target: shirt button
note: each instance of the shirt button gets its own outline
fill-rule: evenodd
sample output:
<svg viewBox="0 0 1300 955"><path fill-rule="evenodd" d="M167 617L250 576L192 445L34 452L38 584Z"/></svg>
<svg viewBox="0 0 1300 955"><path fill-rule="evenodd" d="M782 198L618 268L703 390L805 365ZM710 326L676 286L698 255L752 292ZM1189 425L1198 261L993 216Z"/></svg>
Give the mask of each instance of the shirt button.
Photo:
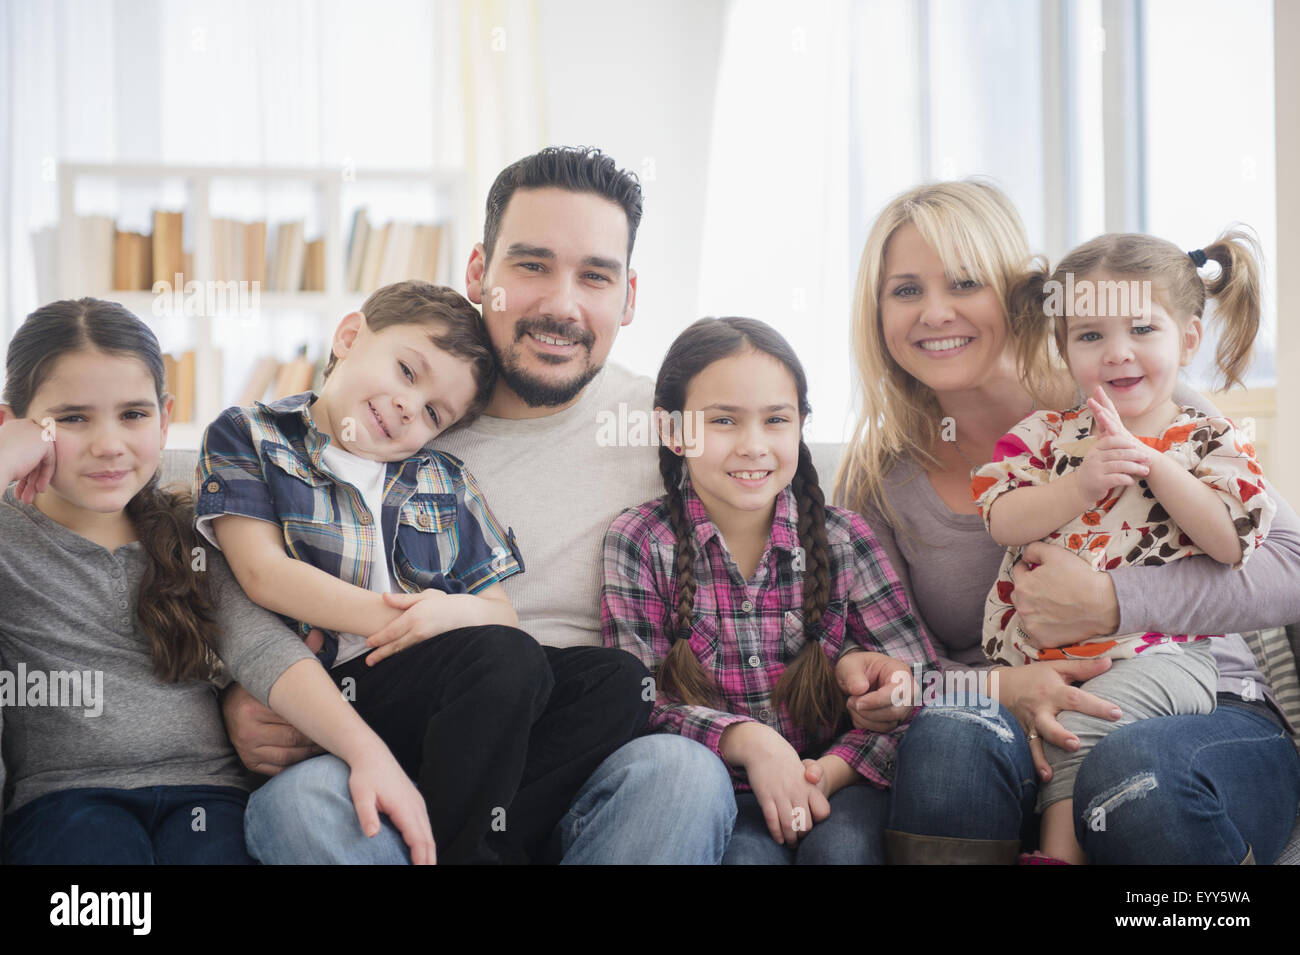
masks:
<svg viewBox="0 0 1300 955"><path fill-rule="evenodd" d="M122 572L120 568L114 567L111 572L112 577L120 577Z"/></svg>
<svg viewBox="0 0 1300 955"><path fill-rule="evenodd" d="M756 654L749 656L747 663L752 667L757 669L761 664L761 658Z"/></svg>
<svg viewBox="0 0 1300 955"><path fill-rule="evenodd" d="M752 612L754 608L753 603L747 599L742 602L741 606L741 610L746 613Z"/></svg>
<svg viewBox="0 0 1300 955"><path fill-rule="evenodd" d="M219 483L214 481L210 481L206 486L206 490L210 493L215 493L219 491L220 487Z"/></svg>
<svg viewBox="0 0 1300 955"><path fill-rule="evenodd" d="M764 708L759 711L759 718L765 723L771 722L771 713L769 709Z"/></svg>
<svg viewBox="0 0 1300 955"><path fill-rule="evenodd" d="M122 609L126 609L128 605L127 601L124 599L119 601L119 607Z"/></svg>
<svg viewBox="0 0 1300 955"><path fill-rule="evenodd" d="M372 519L370 514L367 512L362 512L360 515L360 523L363 525L369 525Z"/></svg>

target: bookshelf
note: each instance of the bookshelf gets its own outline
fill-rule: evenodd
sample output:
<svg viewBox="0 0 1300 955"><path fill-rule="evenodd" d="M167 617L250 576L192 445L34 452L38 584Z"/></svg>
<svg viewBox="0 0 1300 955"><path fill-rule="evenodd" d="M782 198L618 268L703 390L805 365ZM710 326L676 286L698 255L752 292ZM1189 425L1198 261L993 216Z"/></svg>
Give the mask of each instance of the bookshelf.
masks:
<svg viewBox="0 0 1300 955"><path fill-rule="evenodd" d="M95 297L119 302L160 333L153 291L103 288L103 281L86 278L99 272L87 268L81 254L79 191L89 185L131 188L167 197L153 200L155 208L184 212L184 243L194 260L185 280L214 280L218 255L214 242L214 226L223 189L261 189L264 197L281 190L308 197L309 215L324 246L323 291L276 291L258 287L258 322L273 322L289 313L308 316L315 340L306 342L314 355L323 352L335 322L360 306L369 292L349 290L347 271L348 243L353 214L377 191L386 194L393 221L405 216L407 202L434 210L430 216L441 229L436 271L439 282L449 280L459 233L457 218L464 208L463 177L457 170L432 168L353 170L345 167L205 166L138 163L98 163L66 162L58 166L57 286L59 298ZM168 441L170 447L197 448L203 429L225 406L224 370L238 380L251 370L245 367L224 367L223 352L214 323L241 320L236 314L204 308L197 314L168 314L161 322L183 325L194 352L194 420L173 424ZM249 327L247 336L257 336L260 330Z"/></svg>

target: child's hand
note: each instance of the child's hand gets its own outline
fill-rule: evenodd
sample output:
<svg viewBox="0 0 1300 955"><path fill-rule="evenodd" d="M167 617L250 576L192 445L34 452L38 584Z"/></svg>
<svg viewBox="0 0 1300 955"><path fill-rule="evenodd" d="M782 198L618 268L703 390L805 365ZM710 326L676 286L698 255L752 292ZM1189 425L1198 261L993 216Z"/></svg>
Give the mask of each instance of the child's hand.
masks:
<svg viewBox="0 0 1300 955"><path fill-rule="evenodd" d="M829 803L820 783L808 780L806 766L792 746L774 731L770 740L764 739L762 748L750 758L745 767L749 782L761 808L770 833L776 842L793 849L815 824L827 818L830 813Z"/></svg>
<svg viewBox="0 0 1300 955"><path fill-rule="evenodd" d="M1150 470L1149 456L1152 451L1128 431L1104 390L1099 386L1087 403L1098 423L1100 438L1074 474L1079 488L1088 509L1115 487L1131 486L1148 475Z"/></svg>
<svg viewBox="0 0 1300 955"><path fill-rule="evenodd" d="M37 423L15 415L9 406L0 404L0 459L4 468L0 485L7 486L10 481L18 481L14 494L25 503L32 504L36 495L47 489L55 471L56 458L54 441L46 439L44 429Z"/></svg>
<svg viewBox="0 0 1300 955"><path fill-rule="evenodd" d="M450 595L435 589L429 589L417 594L401 593L385 593L382 598L387 605L405 611L402 615L367 639L367 646L378 648L367 656L367 665L373 666L387 657L446 630L445 621L448 614L447 602Z"/></svg>
<svg viewBox="0 0 1300 955"><path fill-rule="evenodd" d="M363 833L371 838L380 831L379 813L383 812L400 832L410 851L412 863L418 865L436 863L436 849L424 799L392 755L386 751L352 764L349 785L356 813Z"/></svg>

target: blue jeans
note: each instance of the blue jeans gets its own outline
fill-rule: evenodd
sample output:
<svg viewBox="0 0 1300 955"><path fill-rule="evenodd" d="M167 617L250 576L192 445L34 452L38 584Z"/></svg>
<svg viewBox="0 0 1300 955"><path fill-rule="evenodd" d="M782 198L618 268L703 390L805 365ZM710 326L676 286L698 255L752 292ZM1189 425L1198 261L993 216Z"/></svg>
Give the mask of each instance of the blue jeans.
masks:
<svg viewBox="0 0 1300 955"><path fill-rule="evenodd" d="M883 833L889 815L890 793L867 785L852 785L839 790L830 797L831 814L827 819L813 825L794 850L774 842L769 832L756 796L751 792L737 793L735 797L738 811L731 839L722 860L723 865L757 864L778 865L799 864L875 865L884 864Z"/></svg>
<svg viewBox="0 0 1300 955"><path fill-rule="evenodd" d="M6 864L79 865L245 865L256 864L244 849L243 819L247 793L235 788L210 786L171 786L125 790L102 788L64 790L36 798L5 818L3 830L4 860Z"/></svg>
<svg viewBox="0 0 1300 955"><path fill-rule="evenodd" d="M1091 862L1113 864L1239 864L1250 846L1258 863L1271 863L1286 844L1300 800L1300 758L1286 733L1257 706L1221 698L1214 714L1151 718L1122 727L1099 742L1080 769L1074 792L1076 833ZM915 717L900 746L889 828L910 834L986 840L1023 839L1032 848L1036 829L1034 810L1037 782L1027 741L1016 719L1001 705L993 715L966 708L926 707ZM1096 808L1105 809L1100 828Z"/></svg>
<svg viewBox="0 0 1300 955"><path fill-rule="evenodd" d="M678 736L658 734L636 738L605 759L582 787L557 828L553 838L565 864L632 863L716 864L722 857L736 815L731 782L723 763L704 746ZM321 756L299 763L274 777L250 797L246 822L248 849L253 856L268 864L406 864L410 859L400 835L386 819L377 836L367 839L361 832L349 794L347 765L333 756Z"/></svg>

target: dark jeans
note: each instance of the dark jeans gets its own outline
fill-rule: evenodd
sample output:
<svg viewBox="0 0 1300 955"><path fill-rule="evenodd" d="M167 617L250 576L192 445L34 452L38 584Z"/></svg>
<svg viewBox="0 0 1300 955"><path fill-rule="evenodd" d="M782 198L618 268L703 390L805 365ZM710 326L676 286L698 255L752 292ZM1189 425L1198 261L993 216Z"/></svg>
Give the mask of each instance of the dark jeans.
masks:
<svg viewBox="0 0 1300 955"><path fill-rule="evenodd" d="M126 790L99 788L65 790L39 797L5 818L3 829L4 862L8 864L77 865L150 865L155 864L256 865L245 849L243 818L248 794L232 787L202 786L173 786Z"/></svg>
<svg viewBox="0 0 1300 955"><path fill-rule="evenodd" d="M1258 864L1272 863L1286 845L1300 797L1300 760L1290 739L1264 703L1243 703L1240 698L1221 693L1213 714L1157 717L1125 725L1099 742L1080 768L1074 791L1076 836L1093 864L1239 864L1250 847ZM982 713L973 708L923 707L902 739L889 828L912 834L986 840L1021 839L1027 849L1035 844L1037 817L1034 813L1037 783L1028 745L1018 721L1000 705L995 713ZM1105 808L1104 827L1088 825L1098 807Z"/></svg>
<svg viewBox="0 0 1300 955"><path fill-rule="evenodd" d="M426 799L440 863L544 861L550 835L580 787L603 760L645 726L653 702L643 699L644 666L625 651L594 647L544 648L523 631L501 625L456 629L424 641L370 668L361 656L330 671L363 718L388 745Z"/></svg>

